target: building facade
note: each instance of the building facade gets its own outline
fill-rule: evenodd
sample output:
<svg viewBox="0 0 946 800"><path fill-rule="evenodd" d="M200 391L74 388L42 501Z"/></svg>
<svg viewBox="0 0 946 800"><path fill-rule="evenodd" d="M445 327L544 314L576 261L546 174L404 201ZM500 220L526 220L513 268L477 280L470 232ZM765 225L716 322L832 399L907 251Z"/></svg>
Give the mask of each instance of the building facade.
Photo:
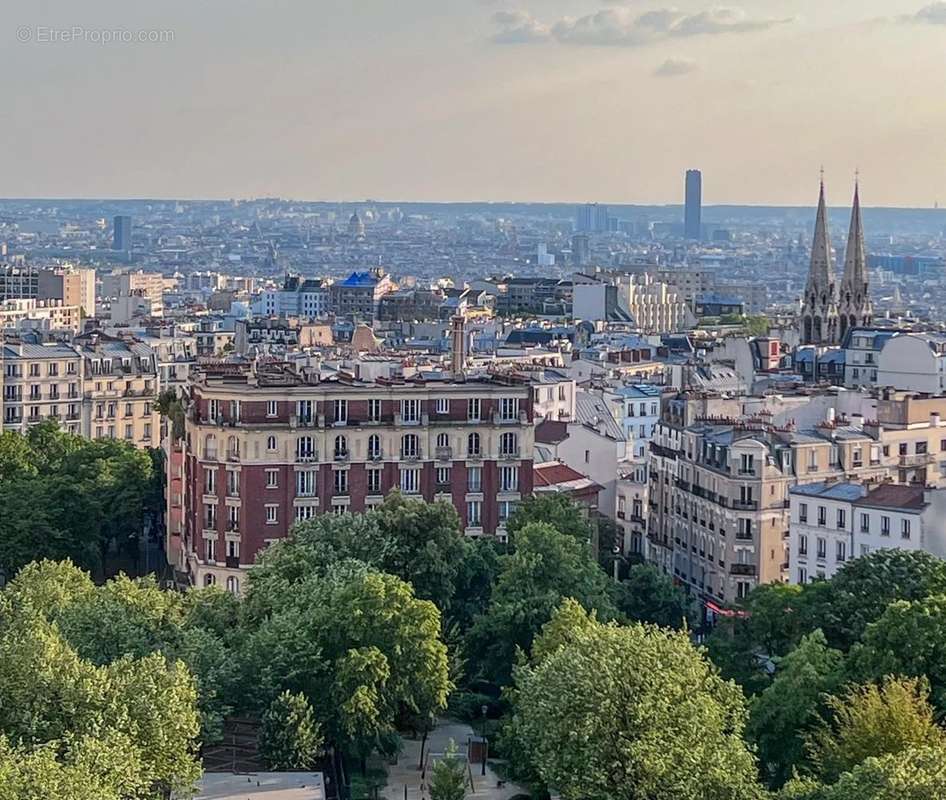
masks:
<svg viewBox="0 0 946 800"><path fill-rule="evenodd" d="M533 492L533 439L531 390L527 382L503 377L458 380L361 382L347 377L324 381L284 364L258 364L253 370L232 365L209 366L190 382L185 442L183 563L177 566L197 585L220 584L239 591L243 571L269 542L285 537L294 523L322 513L361 512L378 504L393 489L430 501L445 500L455 505L467 536L504 536L505 522L522 496Z"/></svg>

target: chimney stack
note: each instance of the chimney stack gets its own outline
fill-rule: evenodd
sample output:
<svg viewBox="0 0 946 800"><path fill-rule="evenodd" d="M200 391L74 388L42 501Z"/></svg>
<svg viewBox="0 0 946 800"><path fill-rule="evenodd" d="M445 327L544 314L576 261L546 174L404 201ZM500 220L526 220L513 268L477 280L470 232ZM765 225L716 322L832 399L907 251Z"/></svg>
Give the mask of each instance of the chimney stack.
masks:
<svg viewBox="0 0 946 800"><path fill-rule="evenodd" d="M452 358L451 365L454 378L462 378L464 373L465 363L465 320L463 314L459 314L452 317L451 340L451 348Z"/></svg>

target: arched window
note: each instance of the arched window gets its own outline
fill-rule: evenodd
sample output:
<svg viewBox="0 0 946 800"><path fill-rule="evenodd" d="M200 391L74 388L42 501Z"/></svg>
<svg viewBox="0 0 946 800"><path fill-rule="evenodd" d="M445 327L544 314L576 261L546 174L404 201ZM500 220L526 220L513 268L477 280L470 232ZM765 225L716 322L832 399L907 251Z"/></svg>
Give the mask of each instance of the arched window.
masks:
<svg viewBox="0 0 946 800"><path fill-rule="evenodd" d="M416 434L407 434L402 437L402 443L401 454L402 458L415 458L419 456L419 440Z"/></svg>
<svg viewBox="0 0 946 800"><path fill-rule="evenodd" d="M212 434L208 434L205 439L204 457L208 459L216 459L217 455L217 448L216 437Z"/></svg>
<svg viewBox="0 0 946 800"><path fill-rule="evenodd" d="M437 447L449 447L449 437L447 433L441 433L437 435L436 444Z"/></svg>
<svg viewBox="0 0 946 800"><path fill-rule="evenodd" d="M469 434L467 452L471 456L478 456L481 454L480 435L476 432Z"/></svg>
<svg viewBox="0 0 946 800"><path fill-rule="evenodd" d="M213 586L216 582L215 576L213 574L209 573L204 576L204 585L207 587Z"/></svg>
<svg viewBox="0 0 946 800"><path fill-rule="evenodd" d="M514 433L508 432L503 434L502 435L500 441L500 453L504 456L517 456L519 451L518 444L518 435Z"/></svg>
<svg viewBox="0 0 946 800"><path fill-rule="evenodd" d="M340 435L335 438L334 449L334 458L338 460L346 459L349 453L347 439L344 435Z"/></svg>
<svg viewBox="0 0 946 800"><path fill-rule="evenodd" d="M234 576L229 576L226 583L227 585L227 591L235 595L239 594L239 579Z"/></svg>
<svg viewBox="0 0 946 800"><path fill-rule="evenodd" d="M376 434L372 434L368 440L368 455L369 459L376 460L381 458L381 441L380 436Z"/></svg>
<svg viewBox="0 0 946 800"><path fill-rule="evenodd" d="M267 449L271 452L275 452L277 449L277 440L275 436L269 436L267 440Z"/></svg>
<svg viewBox="0 0 946 800"><path fill-rule="evenodd" d="M229 436L227 442L227 454L228 458L239 458L239 440L234 436Z"/></svg>

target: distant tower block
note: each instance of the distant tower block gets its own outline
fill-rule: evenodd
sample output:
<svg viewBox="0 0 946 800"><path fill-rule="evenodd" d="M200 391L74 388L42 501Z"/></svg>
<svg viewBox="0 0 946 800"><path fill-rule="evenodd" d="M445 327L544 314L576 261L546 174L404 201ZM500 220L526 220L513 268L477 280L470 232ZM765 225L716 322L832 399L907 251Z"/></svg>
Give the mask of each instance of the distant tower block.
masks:
<svg viewBox="0 0 946 800"><path fill-rule="evenodd" d="M684 231L686 239L697 241L702 238L702 221L701 217L702 209L702 178L700 170L687 170L685 181L685 208Z"/></svg>

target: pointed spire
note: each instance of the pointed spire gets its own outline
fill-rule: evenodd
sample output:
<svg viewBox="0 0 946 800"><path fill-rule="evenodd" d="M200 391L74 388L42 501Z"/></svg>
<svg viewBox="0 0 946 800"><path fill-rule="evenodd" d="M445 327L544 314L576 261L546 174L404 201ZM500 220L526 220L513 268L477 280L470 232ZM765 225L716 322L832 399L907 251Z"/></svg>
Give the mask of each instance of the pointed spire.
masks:
<svg viewBox="0 0 946 800"><path fill-rule="evenodd" d="M834 281L829 240L824 180L822 175L811 257L808 281L808 287L828 288Z"/></svg>
<svg viewBox="0 0 946 800"><path fill-rule="evenodd" d="M867 281L866 251L859 197L859 181L856 177L850 226L845 255L843 286L853 292L857 286L863 288Z"/></svg>

